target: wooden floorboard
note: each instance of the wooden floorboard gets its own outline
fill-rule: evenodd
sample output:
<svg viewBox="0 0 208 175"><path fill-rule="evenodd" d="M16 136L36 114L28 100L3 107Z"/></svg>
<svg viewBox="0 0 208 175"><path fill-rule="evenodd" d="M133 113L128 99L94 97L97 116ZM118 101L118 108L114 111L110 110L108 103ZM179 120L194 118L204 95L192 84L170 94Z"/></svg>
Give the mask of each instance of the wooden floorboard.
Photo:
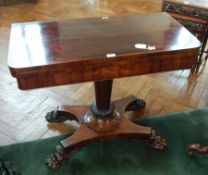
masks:
<svg viewBox="0 0 208 175"><path fill-rule="evenodd" d="M49 137L57 134L71 132L78 127L76 123L49 124L44 120L45 113L55 108L61 104L90 104L94 98L92 83L79 84L26 91L19 90L16 85L16 81L9 73L7 66L7 58L10 27L12 23L20 22L35 21L61 20L65 19L76 18L119 15L134 14L134 13L141 14L159 12L162 4L161 0L108 0L101 1L97 0L39 0L37 5L28 3L9 6L0 6L0 145L4 145L12 143ZM160 73L134 77L117 79L114 81L112 98L117 99L132 94L145 99L147 103L146 109L142 112L132 114L128 112L127 116L137 120L140 117L146 117L190 109L203 108L208 106L208 66L206 63L203 70L196 76L189 77L189 70L182 70L171 72Z"/></svg>

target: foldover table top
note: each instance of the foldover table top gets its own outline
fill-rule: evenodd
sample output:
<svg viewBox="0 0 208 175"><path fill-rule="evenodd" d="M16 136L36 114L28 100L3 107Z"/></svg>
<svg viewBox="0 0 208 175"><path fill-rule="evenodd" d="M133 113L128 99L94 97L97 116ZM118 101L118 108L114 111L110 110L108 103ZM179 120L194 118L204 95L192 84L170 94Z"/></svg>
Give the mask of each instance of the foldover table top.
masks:
<svg viewBox="0 0 208 175"><path fill-rule="evenodd" d="M11 32L9 49L8 64L12 75L17 78L20 89L28 89L67 84L89 81L96 81L136 75L140 75L149 73L189 68L195 63L198 52L201 43L188 31L166 13L157 13L146 15L134 15L111 17L102 17L83 19L74 19L63 21L39 22L18 23L12 25Z"/></svg>

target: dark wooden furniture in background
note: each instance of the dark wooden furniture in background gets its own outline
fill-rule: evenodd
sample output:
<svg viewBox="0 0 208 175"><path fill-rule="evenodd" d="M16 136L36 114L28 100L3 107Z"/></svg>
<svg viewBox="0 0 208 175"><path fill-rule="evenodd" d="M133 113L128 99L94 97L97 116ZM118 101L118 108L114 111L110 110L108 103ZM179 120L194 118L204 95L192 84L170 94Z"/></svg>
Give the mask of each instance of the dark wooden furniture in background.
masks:
<svg viewBox="0 0 208 175"><path fill-rule="evenodd" d="M208 54L205 47L207 42L208 36L208 1L206 0L199 0L201 1L195 0L163 0L163 2L162 11L167 12L178 21L183 25L196 36L202 42L201 51L199 54L199 56L198 60L196 64L195 70L199 70L198 69L201 64L203 60L203 53L206 53L204 60L206 60L208 56Z"/></svg>
<svg viewBox="0 0 208 175"><path fill-rule="evenodd" d="M11 31L8 62L11 74L17 78L18 84L20 89L29 89L38 88L90 81L94 81L95 93L95 102L88 106L62 106L46 115L46 119L50 122L62 122L66 120L74 120L80 123L80 128L70 137L62 141L57 148L57 152L51 155L47 161L47 165L52 168L57 168L75 151L87 144L99 141L110 140L120 138L141 138L148 139L151 146L161 150L166 144L164 139L156 135L150 127L146 127L134 124L125 118L125 112L139 110L144 108L146 103L142 100L135 97L131 96L112 102L111 95L113 80L115 78L147 74L157 72L175 70L179 69L190 68L196 61L200 46L200 42L189 32L182 26L176 22L167 13L158 13L156 14L113 17L104 17L85 19L73 19L69 21L21 23L12 25ZM183 39L184 35L187 37L188 41Z"/></svg>
<svg viewBox="0 0 208 175"><path fill-rule="evenodd" d="M3 5L13 5L23 3L25 2L34 3L36 4L38 0L0 0L0 6Z"/></svg>

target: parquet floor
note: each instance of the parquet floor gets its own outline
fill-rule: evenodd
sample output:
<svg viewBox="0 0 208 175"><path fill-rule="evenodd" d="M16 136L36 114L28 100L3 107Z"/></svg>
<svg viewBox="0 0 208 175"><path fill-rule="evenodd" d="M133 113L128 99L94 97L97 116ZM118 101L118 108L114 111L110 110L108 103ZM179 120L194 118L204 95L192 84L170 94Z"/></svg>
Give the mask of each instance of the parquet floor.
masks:
<svg viewBox="0 0 208 175"><path fill-rule="evenodd" d="M39 0L37 5L27 3L19 5L9 6L4 6L0 7L0 145L2 145L29 140L48 137L62 133L68 133L75 129L77 125L73 123L53 124L49 124L44 120L45 113L55 108L61 104L90 104L94 97L92 83L79 84L68 86L55 87L51 88L26 91L21 91L17 88L15 79L10 76L6 63L8 46L10 25L16 22L57 20L62 19L89 17L95 16L118 15L123 15L133 13L137 13L142 14L147 13L158 12L161 8L162 0L109 0ZM207 107L208 103L208 65L205 65L203 70L196 76L189 77L189 70L161 73L135 77L118 79L114 81L114 87L112 97L115 99L132 94L145 99L147 103L147 107L142 114L132 114L132 120L142 116L145 117L162 114L194 108L198 108Z"/></svg>

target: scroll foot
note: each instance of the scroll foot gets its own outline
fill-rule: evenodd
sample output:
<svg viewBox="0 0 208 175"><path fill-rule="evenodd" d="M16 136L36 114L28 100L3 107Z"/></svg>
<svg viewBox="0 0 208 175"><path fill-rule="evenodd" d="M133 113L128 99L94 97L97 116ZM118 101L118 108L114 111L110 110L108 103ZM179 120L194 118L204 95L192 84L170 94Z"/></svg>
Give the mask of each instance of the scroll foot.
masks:
<svg viewBox="0 0 208 175"><path fill-rule="evenodd" d="M154 133L156 132L153 132L152 138L151 136L147 141L147 144L151 147L158 150L163 150L166 146L167 144L165 139L160 136L158 136Z"/></svg>
<svg viewBox="0 0 208 175"><path fill-rule="evenodd" d="M208 157L208 146L202 146L199 144L190 144L187 149L187 151L188 155L192 155L194 152L203 154L204 155Z"/></svg>
<svg viewBox="0 0 208 175"><path fill-rule="evenodd" d="M67 120L71 120L75 118L76 118L73 114L68 112L62 111L58 109L47 113L45 117L48 122L63 122Z"/></svg>
<svg viewBox="0 0 208 175"><path fill-rule="evenodd" d="M137 99L131 102L126 106L125 111L137 111L145 108L146 106L146 102L144 100L140 99Z"/></svg>

